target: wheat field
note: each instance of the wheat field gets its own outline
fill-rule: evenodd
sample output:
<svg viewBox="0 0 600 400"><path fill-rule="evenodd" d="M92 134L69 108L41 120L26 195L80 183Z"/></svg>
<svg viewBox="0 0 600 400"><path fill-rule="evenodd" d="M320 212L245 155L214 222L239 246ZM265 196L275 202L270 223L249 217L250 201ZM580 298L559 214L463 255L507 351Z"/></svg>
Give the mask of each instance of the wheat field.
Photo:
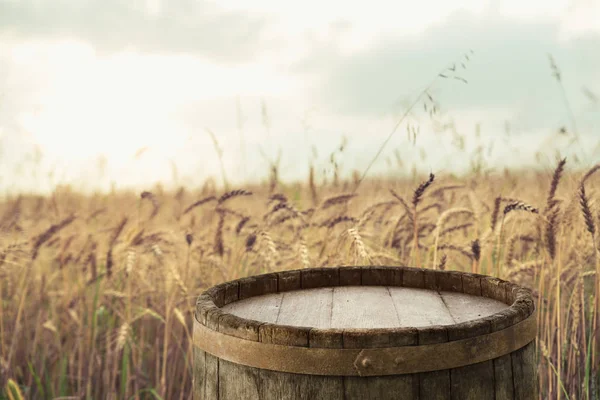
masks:
<svg viewBox="0 0 600 400"><path fill-rule="evenodd" d="M305 183L283 184L272 174L272 182L225 191L210 182L197 189L181 188L170 193L157 186L146 191L83 195L67 187L59 187L49 196L16 196L5 198L0 205L0 399L30 398L35 399L189 399L192 381L191 332L195 299L206 288L227 280L276 270L343 265L402 265L482 273L517 282L531 289L536 297L539 324L537 350L540 396L545 399L591 399L599 397L600 338L597 317L600 308L599 211L597 205L600 164L590 170L571 169L565 160L558 160L554 171L507 171L499 175L476 173L461 177L441 174L393 179L366 179L356 191L359 178L318 183L312 167Z"/></svg>

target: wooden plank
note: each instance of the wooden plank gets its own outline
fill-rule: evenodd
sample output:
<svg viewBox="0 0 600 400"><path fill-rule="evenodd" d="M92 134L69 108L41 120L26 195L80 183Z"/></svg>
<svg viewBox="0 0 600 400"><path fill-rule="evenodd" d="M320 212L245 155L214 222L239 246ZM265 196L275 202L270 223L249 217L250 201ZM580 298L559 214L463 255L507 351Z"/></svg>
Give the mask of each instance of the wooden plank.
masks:
<svg viewBox="0 0 600 400"><path fill-rule="evenodd" d="M463 292L462 274L458 272L452 271L436 271L436 290L455 292Z"/></svg>
<svg viewBox="0 0 600 400"><path fill-rule="evenodd" d="M278 273L278 292L285 292L293 290L297 290L301 289L301 271L297 270L292 271L283 271Z"/></svg>
<svg viewBox="0 0 600 400"><path fill-rule="evenodd" d="M229 362L225 360L219 360L219 395L218 399L222 400L235 399L260 400L264 397L261 396L262 386L260 383L260 370L255 368L245 366Z"/></svg>
<svg viewBox="0 0 600 400"><path fill-rule="evenodd" d="M398 376L370 377L344 377L344 399L349 400L396 400L400 399L405 400L419 400L418 375L400 375Z"/></svg>
<svg viewBox="0 0 600 400"><path fill-rule="evenodd" d="M411 268L405 267L402 273L402 286L412 288L424 288L425 284L424 275L424 270L422 269Z"/></svg>
<svg viewBox="0 0 600 400"><path fill-rule="evenodd" d="M200 323L205 324L206 322L206 317L208 312L214 310L218 309L213 300L206 293L198 298L196 305L196 310L195 317Z"/></svg>
<svg viewBox="0 0 600 400"><path fill-rule="evenodd" d="M269 323L276 323L279 312L283 295L282 293L272 293L270 294L256 297L252 297L229 304L222 308L223 312L230 313L239 317Z"/></svg>
<svg viewBox="0 0 600 400"><path fill-rule="evenodd" d="M427 269L423 269L424 279L424 288L437 291L441 290L457 292L463 292L462 273L454 271L443 271Z"/></svg>
<svg viewBox="0 0 600 400"><path fill-rule="evenodd" d="M417 327L437 325L449 325L455 323L452 317L438 293L427 289L407 288L402 288L390 287L389 291L398 314L400 326L407 327Z"/></svg>
<svg viewBox="0 0 600 400"><path fill-rule="evenodd" d="M339 267L339 282L340 286L360 286L362 283L361 275L362 277L361 267Z"/></svg>
<svg viewBox="0 0 600 400"><path fill-rule="evenodd" d="M389 286L401 286L402 278L402 270L396 267L362 267L362 285Z"/></svg>
<svg viewBox="0 0 600 400"><path fill-rule="evenodd" d="M260 374L261 400L303 400L322 399L343 400L343 377L316 376L284 373L266 370L259 370ZM232 398L231 400L244 399L243 397Z"/></svg>
<svg viewBox="0 0 600 400"><path fill-rule="evenodd" d="M224 285L225 286L224 295L224 300L223 305L229 304L238 300L239 298L239 283L236 281L232 281L234 282L229 282Z"/></svg>
<svg viewBox="0 0 600 400"><path fill-rule="evenodd" d="M253 277L249 277L238 280L239 284L239 300L243 299L277 292L278 286L278 275L273 273Z"/></svg>
<svg viewBox="0 0 600 400"><path fill-rule="evenodd" d="M537 365L535 357L535 342L531 342L531 343L513 353L512 354L512 362L514 389L514 400L533 400L538 398L537 371Z"/></svg>
<svg viewBox="0 0 600 400"><path fill-rule="evenodd" d="M472 274L466 274L462 275L463 287L463 292L470 295L481 296L481 281L482 275Z"/></svg>
<svg viewBox="0 0 600 400"><path fill-rule="evenodd" d="M451 370L451 400L470 400L493 399L495 394L493 364L492 360L454 369Z"/></svg>
<svg viewBox="0 0 600 400"><path fill-rule="evenodd" d="M512 367L512 358L511 354L507 354L494 360L493 359L494 371L495 393L495 400L514 400L514 389Z"/></svg>
<svg viewBox="0 0 600 400"><path fill-rule="evenodd" d="M247 340L255 341L259 341L259 327L263 323L252 320L244 319L232 314L224 314L219 320L219 331L227 335L233 336Z"/></svg>
<svg viewBox="0 0 600 400"><path fill-rule="evenodd" d="M512 357L510 353L493 360L494 369L495 391L495 400L514 400L514 387L512 365ZM490 318L491 331L496 332L510 327L526 318L525 310L518 308L507 308Z"/></svg>
<svg viewBox="0 0 600 400"><path fill-rule="evenodd" d="M322 287L326 287L339 286L339 272L338 268L312 268L314 269L301 270L301 282L302 288L306 289Z"/></svg>
<svg viewBox="0 0 600 400"><path fill-rule="evenodd" d="M310 330L309 335L309 347L316 348L331 348L338 349L343 348L343 329L320 329L316 328Z"/></svg>
<svg viewBox="0 0 600 400"><path fill-rule="evenodd" d="M494 399L495 392L493 360L487 361L453 369L451 371L451 400L467 400ZM483 335L489 333L491 329L489 321L483 321L479 320L462 323L448 327L448 335L449 341L464 339Z"/></svg>
<svg viewBox="0 0 600 400"><path fill-rule="evenodd" d="M509 307L508 305L499 301L490 298L484 297L467 295L462 293L450 292L440 292L440 294L454 320L459 323L480 318L486 317L505 310Z"/></svg>
<svg viewBox="0 0 600 400"><path fill-rule="evenodd" d="M487 276L487 277L481 279L481 284L482 296L490 298L507 303L506 283L497 278Z"/></svg>
<svg viewBox="0 0 600 400"><path fill-rule="evenodd" d="M331 325L331 321L333 294L333 288L319 288L300 291L284 292L278 317L276 321L277 324L322 328L329 328Z"/></svg>
<svg viewBox="0 0 600 400"><path fill-rule="evenodd" d="M219 358L207 353L205 354L205 370L206 368L205 377L206 377L205 384L205 399L218 399L219 391ZM222 316L222 311L218 309L213 311L208 311L206 319L206 326L210 329L217 331L219 318Z"/></svg>
<svg viewBox="0 0 600 400"><path fill-rule="evenodd" d="M419 374L419 399L438 400L450 400L450 391L451 387L450 374L450 369L423 373ZM418 345L427 345L431 344L444 343L448 341L448 333L446 328L442 326L434 326L418 329Z"/></svg>
<svg viewBox="0 0 600 400"><path fill-rule="evenodd" d="M199 400L206 400L205 394L206 372L205 357L206 353L197 347L193 345L193 352L194 362L193 369L194 373L193 378L193 398Z"/></svg>
<svg viewBox="0 0 600 400"><path fill-rule="evenodd" d="M206 291L205 294L207 294L217 307L221 307L224 305L225 293L225 283L218 285L211 288Z"/></svg>
<svg viewBox="0 0 600 400"><path fill-rule="evenodd" d="M259 327L259 342L288 346L308 347L310 328L271 324L264 324Z"/></svg>
<svg viewBox="0 0 600 400"><path fill-rule="evenodd" d="M393 302L388 290L386 287L371 286L363 286L359 288L355 287L338 287L334 288L333 297L333 309L331 323L331 328L378 328L395 327L399 326L399 322Z"/></svg>

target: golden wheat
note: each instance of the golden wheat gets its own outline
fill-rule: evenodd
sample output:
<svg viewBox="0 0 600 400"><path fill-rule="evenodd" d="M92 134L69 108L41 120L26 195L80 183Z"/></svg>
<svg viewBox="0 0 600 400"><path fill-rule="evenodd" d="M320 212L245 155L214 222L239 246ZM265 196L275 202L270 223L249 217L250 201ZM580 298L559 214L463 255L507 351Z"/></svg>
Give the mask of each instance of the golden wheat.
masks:
<svg viewBox="0 0 600 400"><path fill-rule="evenodd" d="M484 180L435 177L416 184L416 179L363 180L360 193L344 192L351 183L340 180L338 187L318 183L313 167L305 185L287 186L277 182L278 193L271 193L273 182L218 194L210 181L201 190L168 192L155 188L140 196L132 192L88 196L64 189L47 198L25 195L0 201L0 329L0 373L3 389L10 378L28 390L28 398L71 396L95 398L143 397L142 390L151 389L165 398L189 398L192 384L191 325L195 299L205 289L223 281L270 271L337 265L416 265L423 259L422 267L493 274L528 286L537 298L540 385L544 398L555 398L563 386L571 398L587 398L597 366L587 361L597 319L599 279L596 232L599 222L592 190L597 166L582 176L564 170L564 162L560 162L551 179L540 173L524 177L510 172ZM544 207L541 213L527 202L511 197L514 193ZM496 187L510 186L509 196L499 196Z"/></svg>

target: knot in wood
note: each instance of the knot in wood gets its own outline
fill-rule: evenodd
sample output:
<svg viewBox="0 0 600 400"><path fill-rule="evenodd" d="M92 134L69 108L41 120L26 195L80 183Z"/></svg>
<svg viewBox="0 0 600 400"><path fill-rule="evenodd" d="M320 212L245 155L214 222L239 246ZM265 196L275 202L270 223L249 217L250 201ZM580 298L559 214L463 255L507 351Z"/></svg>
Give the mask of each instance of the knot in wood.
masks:
<svg viewBox="0 0 600 400"><path fill-rule="evenodd" d="M394 362L396 366L400 365L403 361L402 357L396 357L394 360Z"/></svg>
<svg viewBox="0 0 600 400"><path fill-rule="evenodd" d="M362 359L361 362L362 367L367 368L371 366L372 364L372 362L370 358L368 357L366 357Z"/></svg>

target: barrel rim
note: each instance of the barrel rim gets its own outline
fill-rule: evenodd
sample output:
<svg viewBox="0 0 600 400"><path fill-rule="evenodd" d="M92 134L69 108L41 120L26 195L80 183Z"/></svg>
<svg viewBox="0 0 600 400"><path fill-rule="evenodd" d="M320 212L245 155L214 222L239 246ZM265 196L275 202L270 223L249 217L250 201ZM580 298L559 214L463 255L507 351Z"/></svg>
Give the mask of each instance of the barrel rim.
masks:
<svg viewBox="0 0 600 400"><path fill-rule="evenodd" d="M197 300L195 317L198 323L223 334L257 342L303 347L348 348L366 348L385 347L387 343L399 347L450 342L500 331L524 321L534 313L535 305L531 291L517 284L486 275L455 271L445 271L415 268L402 266L379 266L327 267L292 270L268 273L238 279L213 286L202 293ZM269 323L240 317L223 311L221 307L238 300L273 293L322 287L353 286L381 286L385 285L457 292L491 298L509 305L506 309L488 316L451 325L419 327L367 328L353 328L349 329L304 327Z"/></svg>

